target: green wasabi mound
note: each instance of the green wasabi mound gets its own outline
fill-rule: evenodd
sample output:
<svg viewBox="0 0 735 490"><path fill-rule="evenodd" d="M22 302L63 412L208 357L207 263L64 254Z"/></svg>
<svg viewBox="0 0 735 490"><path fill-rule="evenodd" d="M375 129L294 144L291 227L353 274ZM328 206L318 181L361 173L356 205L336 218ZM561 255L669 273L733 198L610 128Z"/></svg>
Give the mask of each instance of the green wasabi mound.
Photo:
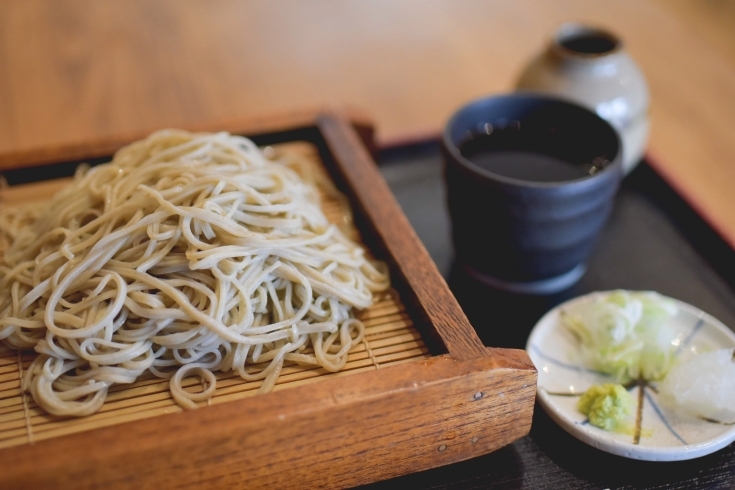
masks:
<svg viewBox="0 0 735 490"><path fill-rule="evenodd" d="M578 410L588 417L591 424L606 430L626 433L630 430L626 422L627 417L632 413L635 403L633 396L622 385L609 383L600 385L595 385L588 389L578 401Z"/></svg>

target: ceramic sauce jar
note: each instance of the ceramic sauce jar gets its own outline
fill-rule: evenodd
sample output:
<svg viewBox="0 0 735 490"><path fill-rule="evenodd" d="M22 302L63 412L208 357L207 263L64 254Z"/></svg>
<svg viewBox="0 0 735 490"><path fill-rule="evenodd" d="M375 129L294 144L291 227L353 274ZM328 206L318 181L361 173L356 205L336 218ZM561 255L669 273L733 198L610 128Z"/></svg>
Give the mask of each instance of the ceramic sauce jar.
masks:
<svg viewBox="0 0 735 490"><path fill-rule="evenodd" d="M543 92L571 100L589 108L605 119L619 132L623 145L623 171L628 174L643 157L649 130L649 92L644 76L634 61L624 50L620 38L606 31L578 24L564 24L558 30L546 50L533 59L522 73L517 83L517 89Z"/></svg>

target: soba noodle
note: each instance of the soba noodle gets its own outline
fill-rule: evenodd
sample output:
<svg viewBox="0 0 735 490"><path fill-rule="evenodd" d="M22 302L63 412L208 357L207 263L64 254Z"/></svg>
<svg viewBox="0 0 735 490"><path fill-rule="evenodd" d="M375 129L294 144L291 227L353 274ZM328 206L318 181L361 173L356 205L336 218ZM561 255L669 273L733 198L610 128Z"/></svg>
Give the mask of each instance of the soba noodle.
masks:
<svg viewBox="0 0 735 490"><path fill-rule="evenodd" d="M112 384L131 383L147 371L170 380L171 395L184 408L196 408L196 402L209 399L216 389L215 371L235 371L246 381L262 380L261 392L271 391L286 361L319 366L334 372L345 366L348 351L364 337L364 325L353 317L353 310L370 306L373 292L387 289L388 277L383 267L366 259L364 250L327 221L320 208L317 188L284 164L268 160L250 140L225 134L195 134L167 129L117 151L111 162L78 172L74 182L45 205L0 211L0 281L0 340L16 349L34 348L38 355L24 374L23 386L41 407L55 415L88 415L100 409ZM205 387L199 394L184 389L182 382L187 377L199 377Z"/></svg>

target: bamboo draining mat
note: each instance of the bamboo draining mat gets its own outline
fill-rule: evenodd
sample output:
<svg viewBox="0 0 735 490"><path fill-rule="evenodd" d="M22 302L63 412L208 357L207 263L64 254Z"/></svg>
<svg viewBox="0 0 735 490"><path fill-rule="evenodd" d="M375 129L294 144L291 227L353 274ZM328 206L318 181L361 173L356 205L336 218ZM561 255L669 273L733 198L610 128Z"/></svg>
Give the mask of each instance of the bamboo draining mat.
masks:
<svg viewBox="0 0 735 490"><path fill-rule="evenodd" d="M0 449L159 415L182 411L170 395L168 381L146 374L131 385L113 385L100 411L87 417L67 418L49 415L37 406L30 395L22 392L20 388L22 374L29 366L35 355L32 351L17 352L0 344ZM318 381L326 377L342 376L428 357L429 352L395 292L391 291L376 296L373 306L356 314L365 324L365 341L350 351L346 368L335 374L318 367L285 364L274 391ZM217 389L209 404L219 404L256 395L261 382L246 382L233 372L217 373ZM359 235L345 209L345 200L329 189L329 184L321 189L323 210L331 222L335 223L353 239L360 241ZM0 205L10 205L33 200L35 196L48 196L62 186L63 182L45 182L5 189L0 194ZM328 176L314 148L309 144L294 143L280 146L274 151L283 154L296 153L306 157L313 165L313 170L328 182ZM196 380L189 378L183 384L193 391L200 389Z"/></svg>

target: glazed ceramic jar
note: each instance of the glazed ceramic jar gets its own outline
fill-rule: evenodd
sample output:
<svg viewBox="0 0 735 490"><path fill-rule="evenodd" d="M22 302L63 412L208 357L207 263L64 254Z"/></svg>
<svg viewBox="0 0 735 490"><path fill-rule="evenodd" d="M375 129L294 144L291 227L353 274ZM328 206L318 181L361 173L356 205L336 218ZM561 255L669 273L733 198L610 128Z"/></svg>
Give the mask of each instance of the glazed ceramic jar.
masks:
<svg viewBox="0 0 735 490"><path fill-rule="evenodd" d="M517 83L517 89L543 92L568 99L588 107L610 123L619 132L623 145L623 168L625 173L630 172L643 157L649 130L649 92L644 76L634 61L624 50L620 39L607 31L578 24L564 24L559 29L546 50L532 60L522 73Z"/></svg>

